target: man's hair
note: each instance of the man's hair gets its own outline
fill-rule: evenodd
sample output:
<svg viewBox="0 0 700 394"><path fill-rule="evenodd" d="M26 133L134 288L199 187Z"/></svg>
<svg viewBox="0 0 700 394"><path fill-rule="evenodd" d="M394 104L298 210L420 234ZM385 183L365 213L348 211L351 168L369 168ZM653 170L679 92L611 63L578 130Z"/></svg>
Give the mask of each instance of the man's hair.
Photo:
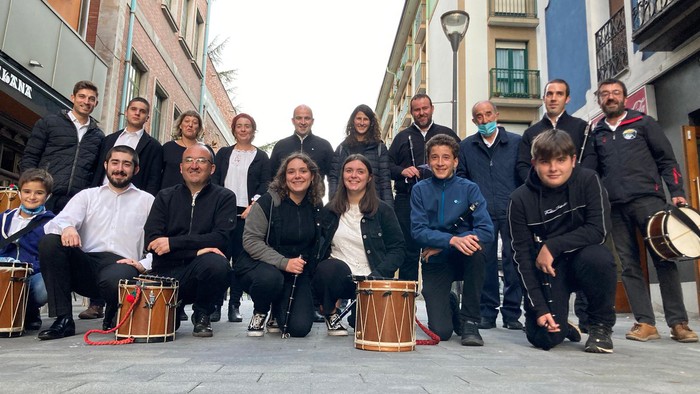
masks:
<svg viewBox="0 0 700 394"><path fill-rule="evenodd" d="M91 90L95 92L96 96L99 94L97 86L92 82L87 80L77 82L74 86L73 91L73 95L77 94L79 90L86 89Z"/></svg>
<svg viewBox="0 0 700 394"><path fill-rule="evenodd" d="M493 112L496 113L498 112L497 106L491 101L489 100L484 100L482 101L478 101L477 104L476 102L472 108L472 113L473 119L475 116L475 111L477 106L484 103L488 103L492 108Z"/></svg>
<svg viewBox="0 0 700 394"><path fill-rule="evenodd" d="M432 107L433 105L431 98L426 94L424 93L420 93L413 96L410 101L411 105L414 101L421 99L428 99L429 102Z"/></svg>
<svg viewBox="0 0 700 394"><path fill-rule="evenodd" d="M339 216L350 209L350 205L347 194L347 190L343 179L343 175L346 165L353 161L359 161L366 166L370 178L366 187L365 193L359 203L360 212L366 215L374 215L379 208L380 202L376 189L376 185L373 176L373 170L369 160L363 154L351 154L345 160L341 168L340 177L337 190L328 205L329 209Z"/></svg>
<svg viewBox="0 0 700 394"><path fill-rule="evenodd" d="M40 182L43 186L47 194L51 194L53 186L54 181L52 176L47 170L39 168L30 168L22 173L19 179L19 186L20 190L25 183L30 182Z"/></svg>
<svg viewBox="0 0 700 394"><path fill-rule="evenodd" d="M565 91L566 97L570 97L570 87L568 83L565 80L557 78L558 79L553 79L547 82L545 86L544 93L542 94L546 95L547 89L550 84L557 83L564 84L565 86Z"/></svg>
<svg viewBox="0 0 700 394"><path fill-rule="evenodd" d="M150 108L151 108L150 104L145 98L141 97L134 97L128 102L127 107L131 106L132 103L136 102L140 102L146 105L147 109L147 112L150 113Z"/></svg>
<svg viewBox="0 0 700 394"><path fill-rule="evenodd" d="M568 133L562 130L554 129L549 129L536 136L532 143L531 150L531 155L534 160L550 160L554 158L565 157L573 157L576 153L576 148L571 138Z"/></svg>
<svg viewBox="0 0 700 394"><path fill-rule="evenodd" d="M619 84L622 88L624 97L627 97L628 93L626 85L620 80L615 78L609 78L599 82L596 92L596 96L600 90L603 85Z"/></svg>
<svg viewBox="0 0 700 394"><path fill-rule="evenodd" d="M139 167L139 157L136 151L132 148L126 145L116 145L108 151L105 159L105 163L108 163L114 153L116 152L128 154L132 156L132 160L134 167Z"/></svg>
<svg viewBox="0 0 700 394"><path fill-rule="evenodd" d="M425 146L425 151L429 157L431 153L431 149L436 146L448 146L451 150L454 158L457 158L459 154L459 145L453 137L445 134L437 134L428 141Z"/></svg>

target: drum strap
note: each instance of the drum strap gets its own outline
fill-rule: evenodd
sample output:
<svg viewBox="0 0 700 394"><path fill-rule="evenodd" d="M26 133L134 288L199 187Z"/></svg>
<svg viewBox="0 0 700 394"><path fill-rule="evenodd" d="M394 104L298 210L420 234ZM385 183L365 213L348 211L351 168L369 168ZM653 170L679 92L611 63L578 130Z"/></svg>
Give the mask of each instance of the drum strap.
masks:
<svg viewBox="0 0 700 394"><path fill-rule="evenodd" d="M9 244L14 242L40 225L44 224L49 221L44 219L43 221L44 217L35 219L31 221L22 230L18 231L9 237L7 238L0 239L0 249L2 249Z"/></svg>
<svg viewBox="0 0 700 394"><path fill-rule="evenodd" d="M686 226L700 239L700 229L696 223L687 215L683 211L677 207L673 205L669 205L669 212Z"/></svg>

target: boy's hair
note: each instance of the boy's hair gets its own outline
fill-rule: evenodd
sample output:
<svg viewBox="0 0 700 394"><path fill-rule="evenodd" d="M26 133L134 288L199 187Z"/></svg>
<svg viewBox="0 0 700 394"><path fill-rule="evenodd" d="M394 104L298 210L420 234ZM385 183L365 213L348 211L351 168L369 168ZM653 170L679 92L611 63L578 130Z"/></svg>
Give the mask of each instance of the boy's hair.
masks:
<svg viewBox="0 0 700 394"><path fill-rule="evenodd" d="M453 137L445 134L437 134L428 141L425 146L425 151L428 157L430 157L431 149L436 146L448 146L451 150L454 158L457 158L459 155L459 145Z"/></svg>
<svg viewBox="0 0 700 394"><path fill-rule="evenodd" d="M576 148L571 138L567 132L556 129L550 129L539 134L533 141L531 149L531 156L533 160L537 160L541 159L548 160L564 156L574 157L576 153Z"/></svg>
<svg viewBox="0 0 700 394"><path fill-rule="evenodd" d="M105 162L108 163L111 159L112 155L116 152L123 153L131 155L134 167L139 167L139 158L138 154L134 149L129 146L125 145L116 145L109 150L106 155Z"/></svg>
<svg viewBox="0 0 700 394"><path fill-rule="evenodd" d="M49 172L44 169L38 168L30 168L22 173L19 179L19 188L20 190L25 183L34 181L39 182L43 185L45 190L47 194L51 194L54 182L53 178Z"/></svg>

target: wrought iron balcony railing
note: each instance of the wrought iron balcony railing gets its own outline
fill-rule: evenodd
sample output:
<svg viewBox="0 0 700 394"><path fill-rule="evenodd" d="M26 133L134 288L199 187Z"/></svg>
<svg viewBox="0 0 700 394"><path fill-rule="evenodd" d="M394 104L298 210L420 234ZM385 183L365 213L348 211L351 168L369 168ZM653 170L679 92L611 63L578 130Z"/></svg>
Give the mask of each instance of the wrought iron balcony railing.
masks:
<svg viewBox="0 0 700 394"><path fill-rule="evenodd" d="M599 81L616 76L628 68L628 54L625 17L624 8L622 8L607 21L595 34L596 42L597 77Z"/></svg>
<svg viewBox="0 0 700 394"><path fill-rule="evenodd" d="M498 68L494 68L490 70L490 97L517 98L540 98L540 74L539 70L516 69Z"/></svg>
<svg viewBox="0 0 700 394"><path fill-rule="evenodd" d="M638 0L636 5L632 10L632 17L633 31L637 31L647 23L663 12L667 8L677 1L675 0Z"/></svg>

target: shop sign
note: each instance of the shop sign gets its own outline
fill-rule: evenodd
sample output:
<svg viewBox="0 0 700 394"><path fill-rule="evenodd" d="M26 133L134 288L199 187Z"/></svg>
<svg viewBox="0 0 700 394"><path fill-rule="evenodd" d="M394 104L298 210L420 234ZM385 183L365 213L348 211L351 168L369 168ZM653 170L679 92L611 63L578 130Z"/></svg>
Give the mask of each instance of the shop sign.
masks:
<svg viewBox="0 0 700 394"><path fill-rule="evenodd" d="M0 64L0 81L11 87L30 99L32 99L32 86L18 77L12 73L6 68L3 68Z"/></svg>

